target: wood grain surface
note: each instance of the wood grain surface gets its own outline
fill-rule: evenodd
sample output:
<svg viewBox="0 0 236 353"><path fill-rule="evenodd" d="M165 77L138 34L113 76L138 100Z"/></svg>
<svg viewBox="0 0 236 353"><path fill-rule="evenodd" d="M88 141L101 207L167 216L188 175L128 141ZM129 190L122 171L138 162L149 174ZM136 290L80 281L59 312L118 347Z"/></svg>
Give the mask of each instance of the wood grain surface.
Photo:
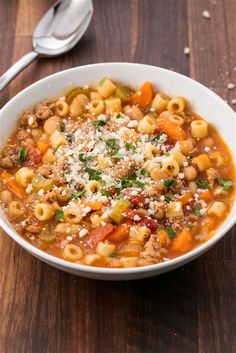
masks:
<svg viewBox="0 0 236 353"><path fill-rule="evenodd" d="M39 261L19 247L3 231L0 236L0 353L189 353L236 353L236 237L234 228L212 249L189 265L167 274L145 280L129 282L103 282L79 278L56 270ZM211 88L229 102L236 97L236 90L227 90L228 82L236 83L236 0L96 0L93 20L86 34L81 41L72 51L61 57L52 59L39 59L22 72L0 95L0 107L22 89L39 79L63 69L90 63L110 61L125 61L146 63L161 66L190 76ZM0 0L0 73L4 71L23 54L31 49L31 34L37 22L48 7L52 4L52 0ZM208 10L211 15L210 19L203 18L202 10ZM184 47L190 47L190 56L184 55Z"/></svg>

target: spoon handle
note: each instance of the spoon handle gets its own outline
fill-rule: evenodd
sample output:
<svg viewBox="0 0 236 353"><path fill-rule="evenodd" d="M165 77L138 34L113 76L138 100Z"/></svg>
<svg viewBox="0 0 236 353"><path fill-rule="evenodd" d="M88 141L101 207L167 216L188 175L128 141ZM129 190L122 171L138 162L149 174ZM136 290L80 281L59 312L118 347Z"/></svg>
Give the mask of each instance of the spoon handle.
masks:
<svg viewBox="0 0 236 353"><path fill-rule="evenodd" d="M33 51L25 55L21 58L14 64L1 76L0 77L0 91L2 91L12 79L26 67L34 60L35 60L38 55L39 54Z"/></svg>

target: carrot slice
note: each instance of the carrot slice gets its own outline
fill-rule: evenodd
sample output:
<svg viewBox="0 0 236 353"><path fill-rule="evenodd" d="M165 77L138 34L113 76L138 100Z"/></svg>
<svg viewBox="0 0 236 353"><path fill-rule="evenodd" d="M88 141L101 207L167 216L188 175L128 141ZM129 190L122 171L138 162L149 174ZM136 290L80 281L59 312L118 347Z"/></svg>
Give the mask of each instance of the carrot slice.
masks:
<svg viewBox="0 0 236 353"><path fill-rule="evenodd" d="M88 244L91 245L92 248L95 248L99 242L103 240L114 230L114 226L110 223L109 223L104 226L100 226L95 228L91 230L90 234L87 236Z"/></svg>
<svg viewBox="0 0 236 353"><path fill-rule="evenodd" d="M139 105L139 107L143 110L144 110L151 104L153 93L152 86L150 82L145 82L140 88L140 89L135 92L131 97L131 99L130 101L132 105Z"/></svg>
<svg viewBox="0 0 236 353"><path fill-rule="evenodd" d="M192 236L190 232L186 230L184 230L176 236L177 237L173 239L170 249L173 251L178 252L186 252L190 250L193 244L193 240Z"/></svg>
<svg viewBox="0 0 236 353"><path fill-rule="evenodd" d="M12 175L6 172L2 172L0 176L0 179L4 180L6 183L7 188L11 191L18 197L21 199L23 199L26 195L24 188L19 185L16 181L12 179Z"/></svg>
<svg viewBox="0 0 236 353"><path fill-rule="evenodd" d="M172 140L177 141L182 141L186 139L186 134L183 128L175 123L169 120L165 119L157 119L157 129L167 134Z"/></svg>
<svg viewBox="0 0 236 353"><path fill-rule="evenodd" d="M183 205L187 205L185 204L189 203L190 200L194 198L193 197L191 193L190 192L186 192L185 194L178 198L180 199L178 199Z"/></svg>
<svg viewBox="0 0 236 353"><path fill-rule="evenodd" d="M213 198L212 197L210 190L204 190L204 191L199 193L200 200L201 199L205 201L209 201Z"/></svg>
<svg viewBox="0 0 236 353"><path fill-rule="evenodd" d="M41 140L39 142L38 140L37 147L41 153L42 152L44 154L46 152L50 145L49 142Z"/></svg>
<svg viewBox="0 0 236 353"><path fill-rule="evenodd" d="M111 241L118 242L124 239L129 235L130 225L126 223L124 223L122 224L117 226L115 230L106 238Z"/></svg>

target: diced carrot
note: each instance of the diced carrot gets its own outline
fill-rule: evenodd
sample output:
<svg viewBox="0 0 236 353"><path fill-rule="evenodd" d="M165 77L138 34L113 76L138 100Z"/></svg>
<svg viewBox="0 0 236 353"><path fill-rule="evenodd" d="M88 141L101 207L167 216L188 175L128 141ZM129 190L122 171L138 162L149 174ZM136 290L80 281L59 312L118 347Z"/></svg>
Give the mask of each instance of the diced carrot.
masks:
<svg viewBox="0 0 236 353"><path fill-rule="evenodd" d="M118 242L124 239L129 235L130 225L126 223L125 223L118 225L114 231L106 238L111 241Z"/></svg>
<svg viewBox="0 0 236 353"><path fill-rule="evenodd" d="M131 99L130 101L132 105L137 105L143 110L144 110L150 105L152 100L153 94L152 86L150 82L145 82L140 88L140 89L135 92L131 97Z"/></svg>
<svg viewBox="0 0 236 353"><path fill-rule="evenodd" d="M181 252L181 253L189 251L193 245L193 240L192 236L190 232L186 230L184 230L175 237L172 241L170 249L173 251L177 252Z"/></svg>
<svg viewBox="0 0 236 353"><path fill-rule="evenodd" d="M170 239L167 233L164 229L160 229L157 234L158 234L160 243L161 248L162 247L164 247L168 245L170 241Z"/></svg>
<svg viewBox="0 0 236 353"><path fill-rule="evenodd" d="M90 210L96 211L101 209L103 205L104 204L100 201L93 201L95 202L89 201L85 201L86 206L88 206L92 209Z"/></svg>
<svg viewBox="0 0 236 353"><path fill-rule="evenodd" d="M21 199L23 199L26 195L24 188L19 185L13 178L12 180L12 175L6 172L2 172L0 176L0 178L6 182L6 184L7 188L11 191L18 197Z"/></svg>
<svg viewBox="0 0 236 353"><path fill-rule="evenodd" d="M167 119L157 119L157 129L167 134L172 140L177 141L182 141L186 139L186 134L183 128L175 123Z"/></svg>
<svg viewBox="0 0 236 353"><path fill-rule="evenodd" d="M204 190L204 191L199 193L200 200L201 199L205 201L209 201L213 198L212 197L210 190Z"/></svg>
<svg viewBox="0 0 236 353"><path fill-rule="evenodd" d="M208 230L213 229L215 225L215 221L213 219L209 218L208 218L206 219L205 219L202 225L203 226L207 228Z"/></svg>
<svg viewBox="0 0 236 353"><path fill-rule="evenodd" d="M193 197L191 193L190 192L186 192L184 195L180 196L178 200L184 205L187 205L185 204L189 203L190 200L194 198Z"/></svg>
<svg viewBox="0 0 236 353"><path fill-rule="evenodd" d="M40 140L39 142L38 140L37 147L38 148L40 152L44 154L46 152L50 145L49 142L42 140Z"/></svg>
<svg viewBox="0 0 236 353"><path fill-rule="evenodd" d="M90 234L87 236L86 237L85 241L87 240L88 245L89 245L93 248L95 248L99 242L104 240L114 229L114 226L110 223L109 223L104 226L100 226L95 228L91 230Z"/></svg>

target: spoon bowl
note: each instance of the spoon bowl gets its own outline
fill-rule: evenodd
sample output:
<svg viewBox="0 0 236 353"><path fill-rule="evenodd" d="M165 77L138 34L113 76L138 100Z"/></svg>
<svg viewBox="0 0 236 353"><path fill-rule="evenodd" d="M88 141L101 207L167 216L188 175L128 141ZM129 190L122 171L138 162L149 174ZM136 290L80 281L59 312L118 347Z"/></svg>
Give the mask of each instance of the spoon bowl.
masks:
<svg viewBox="0 0 236 353"><path fill-rule="evenodd" d="M31 52L25 55L18 61L0 77L0 91L20 72L39 56L42 57L51 57L60 55L65 53L74 47L81 38L87 29L91 20L93 12L93 5L92 0L59 0L48 10L38 24L34 32L32 40L34 51Z"/></svg>
<svg viewBox="0 0 236 353"><path fill-rule="evenodd" d="M35 51L41 56L55 56L63 54L74 47L84 34L91 20L93 12L93 5L91 0L60 0L50 8L37 25L33 35L33 46Z"/></svg>

